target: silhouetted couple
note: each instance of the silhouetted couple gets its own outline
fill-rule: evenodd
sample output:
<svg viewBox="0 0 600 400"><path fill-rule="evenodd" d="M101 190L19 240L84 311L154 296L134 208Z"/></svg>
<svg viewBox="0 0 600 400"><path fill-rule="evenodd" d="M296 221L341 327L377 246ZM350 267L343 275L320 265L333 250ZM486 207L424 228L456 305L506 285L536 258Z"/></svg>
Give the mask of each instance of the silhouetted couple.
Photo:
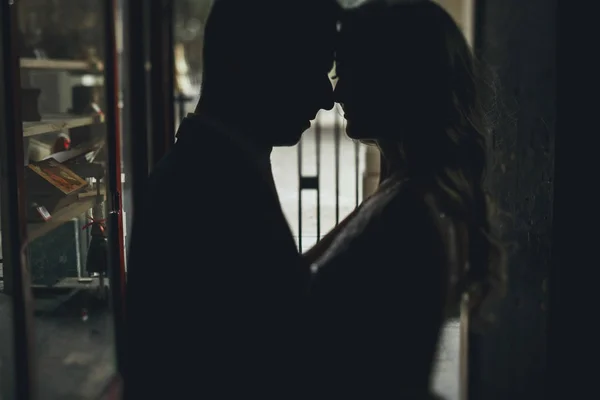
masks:
<svg viewBox="0 0 600 400"><path fill-rule="evenodd" d="M494 241L482 182L486 163L486 144L475 60L458 26L444 10L428 1L394 5L376 1L354 9L343 10L328 0L216 0L206 26L202 92L196 111L182 121L174 148L151 173L142 210L136 208L128 268L128 370L125 383L129 399L341 399L426 398L438 337L447 314L467 293L473 317L484 300L503 283L502 250ZM338 101L345 112L348 137L377 145L387 164L388 175L375 193L305 255L299 253L277 197L270 164L272 147L295 145L320 109L330 109ZM335 91L328 76L335 60L337 79Z"/></svg>

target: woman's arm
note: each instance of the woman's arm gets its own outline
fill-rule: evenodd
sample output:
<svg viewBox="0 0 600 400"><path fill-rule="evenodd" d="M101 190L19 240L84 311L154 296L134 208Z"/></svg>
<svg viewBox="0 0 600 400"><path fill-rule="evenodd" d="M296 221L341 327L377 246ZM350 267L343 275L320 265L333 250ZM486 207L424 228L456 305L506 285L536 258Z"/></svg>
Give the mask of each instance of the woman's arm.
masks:
<svg viewBox="0 0 600 400"><path fill-rule="evenodd" d="M302 254L303 259L310 265L317 261L328 249L339 234L356 215L361 208L370 198L376 194L379 189L376 190L376 191L363 200L359 206L357 207L339 223L329 232L310 249Z"/></svg>
<svg viewBox="0 0 600 400"><path fill-rule="evenodd" d="M339 223L329 232L310 249L302 254L303 259L310 265L323 255L333 242L338 235L344 228L348 223L355 216L358 211L360 206L354 210L345 218Z"/></svg>

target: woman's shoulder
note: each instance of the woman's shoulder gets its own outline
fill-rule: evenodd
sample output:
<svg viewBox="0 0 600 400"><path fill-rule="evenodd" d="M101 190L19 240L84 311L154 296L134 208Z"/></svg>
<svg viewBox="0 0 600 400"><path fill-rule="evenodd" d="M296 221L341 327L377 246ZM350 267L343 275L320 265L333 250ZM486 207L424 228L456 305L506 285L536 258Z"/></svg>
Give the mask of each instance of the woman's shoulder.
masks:
<svg viewBox="0 0 600 400"><path fill-rule="evenodd" d="M397 185L387 193L387 199L378 213L378 217L372 221L374 230L379 232L378 236L385 237L387 242L398 243L403 243L402 247L409 246L415 246L415 252L427 242L426 248L440 250L434 252L441 254L449 252L454 255L459 238L463 238L462 219L451 208L434 186L407 181L401 185Z"/></svg>
<svg viewBox="0 0 600 400"><path fill-rule="evenodd" d="M382 204L381 212L382 216L382 221L392 223L402 220L405 226L412 221L419 224L426 222L433 222L445 217L446 213L439 198L435 190L423 184L419 184L410 180L406 180L390 187L385 194L386 199Z"/></svg>
<svg viewBox="0 0 600 400"><path fill-rule="evenodd" d="M456 277L460 275L468 259L469 234L464 215L459 209L453 207L451 203L435 185L408 184L398 189L389 203L384 220L386 225L394 229L393 225L397 225L397 236L404 236L411 243L428 242L429 255L443 261L449 269L451 276Z"/></svg>

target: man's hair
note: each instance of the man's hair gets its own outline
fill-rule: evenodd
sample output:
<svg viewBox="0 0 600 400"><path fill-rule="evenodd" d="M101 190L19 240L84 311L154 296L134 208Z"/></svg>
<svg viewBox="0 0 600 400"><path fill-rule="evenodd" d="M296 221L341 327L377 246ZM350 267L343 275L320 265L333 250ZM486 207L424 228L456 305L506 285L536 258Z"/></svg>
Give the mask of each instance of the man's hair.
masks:
<svg viewBox="0 0 600 400"><path fill-rule="evenodd" d="M289 45L293 51L294 42L301 40L310 41L311 37L316 40L331 27L335 28L335 23L339 10L336 0L215 0L205 26L204 41L204 66L203 81L227 79L232 67L250 74L254 71L262 70L266 67L277 64Z"/></svg>

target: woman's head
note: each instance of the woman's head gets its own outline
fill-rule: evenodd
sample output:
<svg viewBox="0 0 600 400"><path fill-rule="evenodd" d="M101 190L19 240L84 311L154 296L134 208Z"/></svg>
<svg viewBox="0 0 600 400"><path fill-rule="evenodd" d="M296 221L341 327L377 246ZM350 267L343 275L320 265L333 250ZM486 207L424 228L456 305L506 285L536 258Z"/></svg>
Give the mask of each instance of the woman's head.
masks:
<svg viewBox="0 0 600 400"><path fill-rule="evenodd" d="M347 122L347 133L351 138L377 142L392 170L399 167L411 177L421 179L430 184L443 199L469 226L470 267L459 285L461 290L472 294L472 305L476 311L493 292L503 291L505 278L503 249L495 239L489 213L491 206L483 188L487 159L485 117L479 90L483 88L479 81L477 66L469 46L459 28L447 12L431 1L392 4L374 1L348 11L342 21L336 58L336 101L342 104Z"/></svg>
<svg viewBox="0 0 600 400"><path fill-rule="evenodd" d="M473 61L469 47L460 30L448 13L433 2L425 1L403 4L388 4L374 1L357 8L347 11L341 25L336 63L338 80L336 88L336 100L343 105L348 123L347 127L349 136L358 139L403 139L409 135L425 136L453 124L476 102Z"/></svg>

